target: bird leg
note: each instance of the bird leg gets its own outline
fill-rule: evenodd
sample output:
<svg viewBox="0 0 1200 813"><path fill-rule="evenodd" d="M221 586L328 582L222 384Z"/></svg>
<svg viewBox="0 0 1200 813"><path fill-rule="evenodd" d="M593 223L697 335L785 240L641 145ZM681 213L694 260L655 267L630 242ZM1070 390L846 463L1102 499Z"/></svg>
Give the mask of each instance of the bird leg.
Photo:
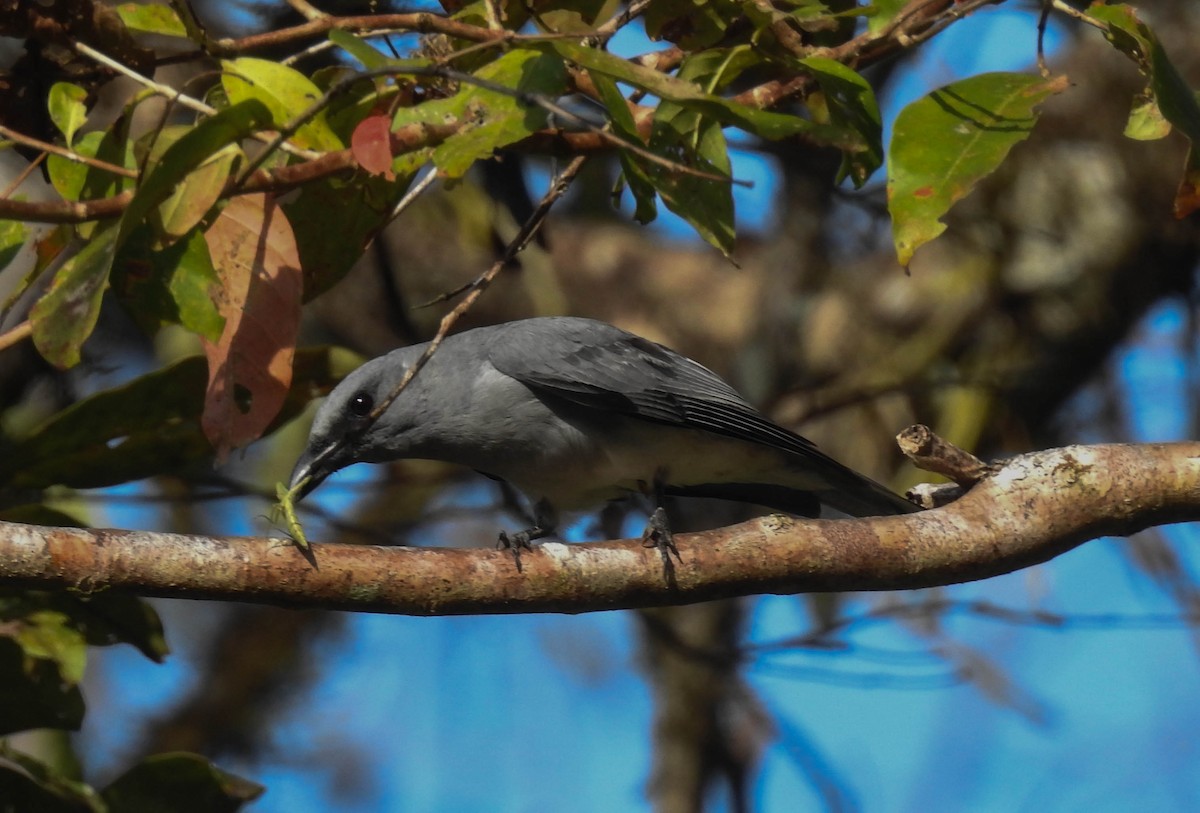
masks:
<svg viewBox="0 0 1200 813"><path fill-rule="evenodd" d="M652 483L652 492L655 508L651 514L642 535L643 546L657 548L662 558L665 577L669 583L674 583L674 564L671 560L671 554L682 564L682 559L673 538L665 506L667 470L661 467L656 470Z"/></svg>
<svg viewBox="0 0 1200 813"><path fill-rule="evenodd" d="M499 532L497 547L511 551L518 571L522 571L521 550L532 550L532 540L540 539L554 534L557 523L557 514L551 505L543 499L538 501L534 508L534 514L532 518L533 526L527 529L515 532L511 535L504 531ZM501 488L511 494L511 486L502 480Z"/></svg>

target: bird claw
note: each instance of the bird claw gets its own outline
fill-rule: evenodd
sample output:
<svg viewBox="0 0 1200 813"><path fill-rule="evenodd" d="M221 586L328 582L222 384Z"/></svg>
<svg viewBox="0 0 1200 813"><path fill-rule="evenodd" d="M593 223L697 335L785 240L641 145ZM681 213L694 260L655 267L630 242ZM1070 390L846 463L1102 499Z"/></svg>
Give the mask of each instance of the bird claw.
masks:
<svg viewBox="0 0 1200 813"><path fill-rule="evenodd" d="M672 554L682 564L682 559L675 543L673 534L670 528L665 509L660 505L650 516L642 536L642 544L646 547L652 547L658 550L662 558L665 577L669 583L674 583L674 564L671 559Z"/></svg>
<svg viewBox="0 0 1200 813"><path fill-rule="evenodd" d="M498 536L497 548L511 551L518 571L522 571L521 550L532 550L532 541L549 535L550 531L537 527L528 529L516 532L510 536L507 532L501 531Z"/></svg>

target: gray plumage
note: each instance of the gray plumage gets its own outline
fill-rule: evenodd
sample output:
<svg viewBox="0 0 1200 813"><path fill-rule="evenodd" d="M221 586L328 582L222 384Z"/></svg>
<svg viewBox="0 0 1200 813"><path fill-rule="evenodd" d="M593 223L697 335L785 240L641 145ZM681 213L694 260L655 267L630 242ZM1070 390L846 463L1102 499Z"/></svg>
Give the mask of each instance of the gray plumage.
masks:
<svg viewBox="0 0 1200 813"><path fill-rule="evenodd" d="M420 458L457 463L508 481L526 493L537 507L539 526L551 531L559 510L583 509L633 493L651 493L657 484L668 494L726 498L812 516L821 502L855 517L915 511L915 507L884 487L834 461L802 437L768 420L711 370L660 345L601 322L581 318L551 317L521 320L449 336L403 392L372 425L365 416L390 393L427 346L404 347L362 365L335 388L317 412L306 449L292 475L292 485L309 476L306 494L332 472L354 463Z"/></svg>

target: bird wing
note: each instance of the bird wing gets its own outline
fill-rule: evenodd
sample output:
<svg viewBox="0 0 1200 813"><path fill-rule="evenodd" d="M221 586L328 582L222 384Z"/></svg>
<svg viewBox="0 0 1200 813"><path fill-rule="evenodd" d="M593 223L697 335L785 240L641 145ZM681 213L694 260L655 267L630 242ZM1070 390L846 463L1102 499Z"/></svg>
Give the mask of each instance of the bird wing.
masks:
<svg viewBox="0 0 1200 813"><path fill-rule="evenodd" d="M826 457L809 441L767 420L716 374L705 367L665 347L602 322L568 317L516 322L489 347L489 360L496 369L531 388L596 410L614 412L664 424L712 432L724 436L772 447L806 457Z"/></svg>

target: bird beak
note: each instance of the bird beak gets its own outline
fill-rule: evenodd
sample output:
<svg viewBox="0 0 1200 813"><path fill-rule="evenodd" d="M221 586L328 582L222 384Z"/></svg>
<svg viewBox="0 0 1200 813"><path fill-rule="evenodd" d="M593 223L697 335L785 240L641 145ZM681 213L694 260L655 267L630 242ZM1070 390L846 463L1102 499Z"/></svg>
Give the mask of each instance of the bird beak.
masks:
<svg viewBox="0 0 1200 813"><path fill-rule="evenodd" d="M315 453L310 449L306 449L297 462L291 474L289 482L289 489L295 491L295 500L299 501L318 487L334 470L326 465L333 449L329 447ZM297 487L302 481L306 481L300 489L296 491Z"/></svg>

